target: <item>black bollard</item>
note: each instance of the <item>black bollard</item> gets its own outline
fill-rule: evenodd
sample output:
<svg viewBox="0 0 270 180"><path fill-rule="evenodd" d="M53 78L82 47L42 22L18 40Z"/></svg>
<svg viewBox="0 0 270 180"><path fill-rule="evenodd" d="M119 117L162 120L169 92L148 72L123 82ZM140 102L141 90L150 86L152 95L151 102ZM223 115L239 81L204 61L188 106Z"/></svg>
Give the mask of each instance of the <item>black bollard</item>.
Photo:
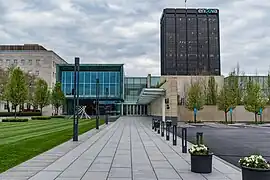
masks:
<svg viewBox="0 0 270 180"><path fill-rule="evenodd" d="M160 120L158 120L157 125L158 130L158 134L160 134Z"/></svg>
<svg viewBox="0 0 270 180"><path fill-rule="evenodd" d="M164 137L164 121L161 121L161 137Z"/></svg>
<svg viewBox="0 0 270 180"><path fill-rule="evenodd" d="M155 119L154 124L154 130L157 131L157 121Z"/></svg>
<svg viewBox="0 0 270 180"><path fill-rule="evenodd" d="M176 146L177 144L177 125L173 125L173 146Z"/></svg>
<svg viewBox="0 0 270 180"><path fill-rule="evenodd" d="M155 126L154 125L154 118L152 118L152 129L153 131Z"/></svg>
<svg viewBox="0 0 270 180"><path fill-rule="evenodd" d="M182 128L182 153L187 153L187 128Z"/></svg>
<svg viewBox="0 0 270 180"><path fill-rule="evenodd" d="M172 122L171 120L167 120L166 123L166 140L169 141L170 139L170 133L169 132Z"/></svg>
<svg viewBox="0 0 270 180"><path fill-rule="evenodd" d="M197 132L196 135L196 139L197 145L203 144L203 132Z"/></svg>

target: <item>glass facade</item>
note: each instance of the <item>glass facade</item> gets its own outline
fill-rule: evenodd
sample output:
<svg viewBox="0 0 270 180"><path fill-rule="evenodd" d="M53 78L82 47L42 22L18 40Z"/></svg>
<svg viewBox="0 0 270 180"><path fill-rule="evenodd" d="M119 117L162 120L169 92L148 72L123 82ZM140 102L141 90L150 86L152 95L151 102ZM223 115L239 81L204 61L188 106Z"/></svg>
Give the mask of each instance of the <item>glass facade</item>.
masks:
<svg viewBox="0 0 270 180"><path fill-rule="evenodd" d="M90 97L95 98L97 93L96 91L97 89L96 79L99 79L99 97L120 98L121 98L121 77L120 72L99 72L93 71L89 72L80 72L79 75L79 95L83 97ZM62 71L61 78L62 89L66 96L72 95L72 90L74 87L74 72L70 71Z"/></svg>
<svg viewBox="0 0 270 180"><path fill-rule="evenodd" d="M137 100L139 96L142 89L147 87L147 78L145 77L126 77L125 79L124 92L125 92L124 96L125 102L136 103Z"/></svg>
<svg viewBox="0 0 270 180"><path fill-rule="evenodd" d="M151 87L155 87L160 84L160 77L154 76L152 77L151 78Z"/></svg>

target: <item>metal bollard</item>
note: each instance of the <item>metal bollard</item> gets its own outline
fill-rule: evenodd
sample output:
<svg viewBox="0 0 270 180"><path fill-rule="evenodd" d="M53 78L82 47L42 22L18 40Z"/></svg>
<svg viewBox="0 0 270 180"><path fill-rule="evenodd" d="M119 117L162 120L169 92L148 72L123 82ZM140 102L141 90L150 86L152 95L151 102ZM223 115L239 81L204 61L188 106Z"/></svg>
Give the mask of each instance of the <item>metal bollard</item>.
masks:
<svg viewBox="0 0 270 180"><path fill-rule="evenodd" d="M154 124L154 130L157 131L157 121L155 119Z"/></svg>
<svg viewBox="0 0 270 180"><path fill-rule="evenodd" d="M182 153L187 153L187 128L182 128Z"/></svg>
<svg viewBox="0 0 270 180"><path fill-rule="evenodd" d="M158 120L157 124L158 132L156 133L160 134L160 120Z"/></svg>
<svg viewBox="0 0 270 180"><path fill-rule="evenodd" d="M153 131L155 126L154 125L154 118L152 118L152 129Z"/></svg>
<svg viewBox="0 0 270 180"><path fill-rule="evenodd" d="M173 146L176 146L177 144L177 126L175 125L173 125Z"/></svg>
<svg viewBox="0 0 270 180"><path fill-rule="evenodd" d="M203 144L203 132L197 132L196 135L196 139L197 145Z"/></svg>
<svg viewBox="0 0 270 180"><path fill-rule="evenodd" d="M161 121L161 137L164 137L164 121Z"/></svg>
<svg viewBox="0 0 270 180"><path fill-rule="evenodd" d="M166 140L169 141L170 139L170 133L169 132L172 122L171 120L167 120L166 123Z"/></svg>

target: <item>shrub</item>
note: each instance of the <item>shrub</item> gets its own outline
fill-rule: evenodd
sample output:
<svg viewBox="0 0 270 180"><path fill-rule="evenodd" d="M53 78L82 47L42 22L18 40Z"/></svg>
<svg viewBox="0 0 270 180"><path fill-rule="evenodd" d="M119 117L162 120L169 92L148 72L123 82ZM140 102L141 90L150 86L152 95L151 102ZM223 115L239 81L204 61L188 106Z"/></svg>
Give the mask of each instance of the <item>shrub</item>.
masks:
<svg viewBox="0 0 270 180"><path fill-rule="evenodd" d="M235 122L230 122L226 121L228 122L224 121L219 121L220 124L235 124Z"/></svg>
<svg viewBox="0 0 270 180"><path fill-rule="evenodd" d="M189 149L189 153L193 155L209 155L209 148L202 144L198 145L194 145Z"/></svg>
<svg viewBox="0 0 270 180"><path fill-rule="evenodd" d="M30 118L33 120L49 120L52 118L49 116L34 116Z"/></svg>
<svg viewBox="0 0 270 180"><path fill-rule="evenodd" d="M2 119L2 122L28 122L28 119L24 119L14 118L5 118L7 119Z"/></svg>
<svg viewBox="0 0 270 180"><path fill-rule="evenodd" d="M17 112L16 115L19 116L41 116L41 112ZM13 112L0 112L0 117L10 117L15 116L15 113Z"/></svg>
<svg viewBox="0 0 270 180"><path fill-rule="evenodd" d="M51 116L51 118L55 118L64 119L66 117L62 115L53 115L55 116Z"/></svg>
<svg viewBox="0 0 270 180"><path fill-rule="evenodd" d="M242 166L250 168L265 169L269 169L270 167L269 163L260 155L252 155L248 157L245 157L239 160L239 164Z"/></svg>
<svg viewBox="0 0 270 180"><path fill-rule="evenodd" d="M188 120L188 123L195 123L193 120ZM202 121L198 120L197 119L196 123L203 123Z"/></svg>

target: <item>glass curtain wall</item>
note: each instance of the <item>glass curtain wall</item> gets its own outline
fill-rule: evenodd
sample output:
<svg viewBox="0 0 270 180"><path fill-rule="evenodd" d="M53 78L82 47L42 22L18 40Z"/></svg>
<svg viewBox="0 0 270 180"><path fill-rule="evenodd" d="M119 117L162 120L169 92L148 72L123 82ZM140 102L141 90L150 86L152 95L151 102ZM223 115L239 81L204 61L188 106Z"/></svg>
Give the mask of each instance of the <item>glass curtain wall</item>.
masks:
<svg viewBox="0 0 270 180"><path fill-rule="evenodd" d="M125 102L136 103L137 100L139 96L142 89L147 87L147 78L145 77L126 77L125 80L125 91L124 89L125 94L124 96Z"/></svg>
<svg viewBox="0 0 270 180"><path fill-rule="evenodd" d="M82 97L91 98L95 98L96 96L96 80L98 77L99 81L99 86L100 90L99 95L102 99L102 97L115 98L121 98L121 91L120 89L121 87L120 72L98 72L90 71L92 72L86 71L88 72L80 72L79 75L79 95ZM70 71L63 71L62 73L62 77L61 81L62 85L62 89L65 94L67 96L72 94L72 90L74 87L74 72ZM108 88L108 94L106 94L106 88Z"/></svg>

